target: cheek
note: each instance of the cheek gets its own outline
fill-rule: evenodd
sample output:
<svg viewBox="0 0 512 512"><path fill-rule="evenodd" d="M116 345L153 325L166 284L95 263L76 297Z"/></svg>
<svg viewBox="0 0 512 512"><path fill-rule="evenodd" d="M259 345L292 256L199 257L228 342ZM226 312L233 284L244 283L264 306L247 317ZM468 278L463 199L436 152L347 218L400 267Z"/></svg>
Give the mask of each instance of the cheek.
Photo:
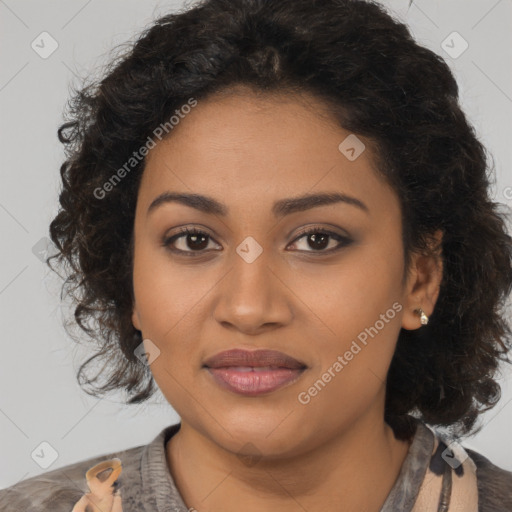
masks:
<svg viewBox="0 0 512 512"><path fill-rule="evenodd" d="M401 319L403 308L400 284L403 267L399 244L395 250L392 244L371 244L358 250L335 271L325 273L325 269L318 273L318 280L309 279L300 281L303 287L300 295L308 298L307 303L315 315L310 315L322 332L314 335L317 363L312 381L324 375L330 389L348 399L352 396L359 396L365 386L376 390L385 380L401 327Z"/></svg>
<svg viewBox="0 0 512 512"><path fill-rule="evenodd" d="M134 291L137 303L137 310L141 323L143 338L151 341L159 350L158 356L152 361L150 368L155 381L169 402L178 410L186 409L189 396L184 390L189 388L197 369L195 365L197 358L197 340L201 337L197 317L193 317L200 306L201 299L208 291L207 283L198 274L194 277L154 251L140 249L135 258L133 275Z"/></svg>
<svg viewBox="0 0 512 512"><path fill-rule="evenodd" d="M163 251L140 246L135 255L133 275L133 283L137 306L137 311L141 320L143 335L149 338L154 338L163 341L172 334L200 300L207 290L207 284L198 272L193 273L182 265L173 264Z"/></svg>
<svg viewBox="0 0 512 512"><path fill-rule="evenodd" d="M323 306L319 305L315 312L322 319L324 326L321 336L317 331L314 339L314 351L316 359L309 378L305 380L299 391L298 402L304 406L310 415L317 417L331 416L330 423L338 424L348 417L357 417L362 414L382 391L393 355L401 325L401 311L403 307L399 300L393 301L389 289L377 291L370 289L367 294L363 288L355 286L358 282L356 274L352 273L346 283L346 292L324 298Z"/></svg>
<svg viewBox="0 0 512 512"><path fill-rule="evenodd" d="M328 342L337 339L348 341L366 328L371 326L397 302L401 306L402 296L400 284L402 276L403 264L400 251L387 244L371 243L356 248L335 265L318 266L313 272L295 267L295 270L302 278L293 280L295 290L312 312L317 314L327 334ZM399 323L398 313L399 305L390 311L388 316L392 323Z"/></svg>

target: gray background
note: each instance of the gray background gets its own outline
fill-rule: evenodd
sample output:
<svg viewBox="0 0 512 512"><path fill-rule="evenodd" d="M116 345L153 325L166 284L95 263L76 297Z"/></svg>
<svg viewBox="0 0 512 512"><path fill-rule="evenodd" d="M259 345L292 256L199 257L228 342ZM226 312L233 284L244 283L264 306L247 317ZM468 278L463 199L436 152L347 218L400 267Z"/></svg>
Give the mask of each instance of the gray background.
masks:
<svg viewBox="0 0 512 512"><path fill-rule="evenodd" d="M86 458L146 443L164 427L180 420L161 393L142 406L122 406L121 396L97 400L84 393L75 381L76 370L89 352L69 339L61 324L66 311L59 301L59 281L32 251L48 233L48 225L56 210L63 150L56 133L69 92L68 86L82 76L98 71L109 58L109 51L118 44L131 39L155 18L184 5L183 1L85 0L0 0L0 174L0 226L2 239L0 257L0 324L2 336L2 357L0 361L0 488ZM511 64L512 40L512 0L417 0L409 9L407 0L385 2L397 16L408 24L417 40L444 57L455 72L460 88L463 106L481 139L494 157L497 181L493 187L494 198L510 207L512 202L511 146L510 141L512 110ZM497 406L480 418L485 428L474 437L464 439L463 445L481 452L499 466L512 471L512 444L510 438L512 419L512 371L506 366L502 378L503 395ZM45 469L30 454L44 452L47 465L53 451L41 442L48 442L57 454L55 460ZM51 40L40 33L47 31L59 47L45 59L39 53L51 50ZM460 56L464 41L454 31L458 32L469 46ZM450 46L451 57L443 48L443 41ZM30 45L39 45L38 54Z"/></svg>

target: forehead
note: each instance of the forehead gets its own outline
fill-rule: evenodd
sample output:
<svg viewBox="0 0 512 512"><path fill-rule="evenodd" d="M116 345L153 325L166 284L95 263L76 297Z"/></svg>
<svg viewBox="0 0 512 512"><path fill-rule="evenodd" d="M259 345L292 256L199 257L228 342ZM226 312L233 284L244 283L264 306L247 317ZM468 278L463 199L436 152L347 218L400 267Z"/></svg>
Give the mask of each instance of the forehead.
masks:
<svg viewBox="0 0 512 512"><path fill-rule="evenodd" d="M267 203L267 197L273 201L282 197L296 196L319 191L333 191L362 197L365 202L382 203L397 201L394 192L375 171L372 149L368 141L346 130L330 115L326 104L314 97L306 94L294 95L281 93L261 94L240 88L234 92L219 94L198 102L197 106L181 118L170 134L149 151L139 193L139 201L148 204L154 196L168 190L201 193L215 197L226 203L240 200L240 206L256 201ZM355 147L357 157L352 159L353 153L344 153L347 145Z"/></svg>

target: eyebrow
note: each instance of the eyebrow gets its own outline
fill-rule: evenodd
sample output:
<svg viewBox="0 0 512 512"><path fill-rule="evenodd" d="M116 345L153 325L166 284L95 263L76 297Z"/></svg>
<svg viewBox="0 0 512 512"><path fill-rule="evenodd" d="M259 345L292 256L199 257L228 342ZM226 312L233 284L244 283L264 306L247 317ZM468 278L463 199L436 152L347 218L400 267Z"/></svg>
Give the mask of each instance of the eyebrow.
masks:
<svg viewBox="0 0 512 512"><path fill-rule="evenodd" d="M273 215L278 218L297 212L308 210L317 207L339 203L343 203L354 206L369 214L369 209L365 203L354 197L341 193L318 193L316 194L308 194L296 197L282 199L275 202L272 208ZM229 210L226 206L215 199L210 197L198 194L188 193L164 192L155 198L148 208L147 215L163 204L175 202L191 207L208 214L218 215L224 217L229 214Z"/></svg>

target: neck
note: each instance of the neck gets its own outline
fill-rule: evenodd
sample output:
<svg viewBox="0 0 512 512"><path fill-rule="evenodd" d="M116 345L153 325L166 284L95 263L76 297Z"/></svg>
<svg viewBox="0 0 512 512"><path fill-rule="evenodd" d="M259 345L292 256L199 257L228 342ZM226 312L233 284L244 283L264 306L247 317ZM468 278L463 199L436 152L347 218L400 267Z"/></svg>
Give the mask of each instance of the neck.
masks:
<svg viewBox="0 0 512 512"><path fill-rule="evenodd" d="M168 466L181 495L188 507L204 512L217 511L230 512L239 511L243 503L243 511L279 510L285 512L304 509L310 512L330 510L341 507L345 512L379 511L397 478L411 442L396 440L391 428L383 421L383 415L378 418L368 413L325 443L311 450L286 458L245 458L224 449L183 421L180 429L169 441L166 448Z"/></svg>

